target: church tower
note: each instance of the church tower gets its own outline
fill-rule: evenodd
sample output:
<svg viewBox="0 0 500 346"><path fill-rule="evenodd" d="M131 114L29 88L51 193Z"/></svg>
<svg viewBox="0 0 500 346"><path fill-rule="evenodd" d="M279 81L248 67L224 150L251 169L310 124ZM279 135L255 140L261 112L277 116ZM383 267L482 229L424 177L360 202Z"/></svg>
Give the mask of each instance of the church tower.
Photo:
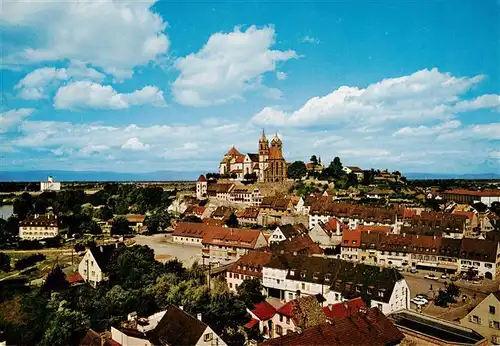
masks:
<svg viewBox="0 0 500 346"><path fill-rule="evenodd" d="M259 140L259 175L258 180L260 181L264 181L264 172L268 165L269 151L269 143L265 135L265 132L263 128L261 137Z"/></svg>

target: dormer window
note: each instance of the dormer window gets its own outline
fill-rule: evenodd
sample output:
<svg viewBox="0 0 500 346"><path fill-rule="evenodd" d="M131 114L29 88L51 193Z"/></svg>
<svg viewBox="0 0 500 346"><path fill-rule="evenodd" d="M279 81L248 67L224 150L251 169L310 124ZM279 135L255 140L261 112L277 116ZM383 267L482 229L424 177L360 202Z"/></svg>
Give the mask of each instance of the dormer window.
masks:
<svg viewBox="0 0 500 346"><path fill-rule="evenodd" d="M328 282L331 280L331 274L326 274L324 279L327 283Z"/></svg>
<svg viewBox="0 0 500 346"><path fill-rule="evenodd" d="M307 271L302 271L301 274L301 278L305 278L307 274Z"/></svg>
<svg viewBox="0 0 500 346"><path fill-rule="evenodd" d="M319 273L317 272L316 271L313 275L313 279L316 280L318 280L319 276Z"/></svg>
<svg viewBox="0 0 500 346"><path fill-rule="evenodd" d="M293 276L295 275L295 270L290 270L290 275Z"/></svg>

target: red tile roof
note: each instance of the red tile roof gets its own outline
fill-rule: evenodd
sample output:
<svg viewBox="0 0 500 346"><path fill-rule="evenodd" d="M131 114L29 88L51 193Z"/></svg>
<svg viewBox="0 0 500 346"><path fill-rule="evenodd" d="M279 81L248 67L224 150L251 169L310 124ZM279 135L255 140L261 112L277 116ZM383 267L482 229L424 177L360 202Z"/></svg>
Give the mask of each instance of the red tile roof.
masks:
<svg viewBox="0 0 500 346"><path fill-rule="evenodd" d="M236 216L240 218L257 218L259 213L259 209L254 207L249 207L236 213Z"/></svg>
<svg viewBox="0 0 500 346"><path fill-rule="evenodd" d="M228 272L238 273L249 276L262 277L262 268L270 261L273 254L269 252L259 251L250 251L238 259L228 270Z"/></svg>
<svg viewBox="0 0 500 346"><path fill-rule="evenodd" d="M323 324L304 329L301 333L288 333L287 335L277 338L268 340L260 344L262 346L298 346L311 345L334 346L357 345L386 346L398 344L403 340L404 336L400 330L384 315L376 308L371 308L365 313L360 313L347 317L335 320L335 322Z"/></svg>
<svg viewBox="0 0 500 346"><path fill-rule="evenodd" d="M360 168L356 166L345 166L348 168L352 171L355 172L362 172L364 171Z"/></svg>
<svg viewBox="0 0 500 346"><path fill-rule="evenodd" d="M330 319L336 319L350 316L353 314L359 313L361 309L366 308L366 307L361 297L356 298L345 302L343 302L323 307L323 311L326 317Z"/></svg>
<svg viewBox="0 0 500 346"><path fill-rule="evenodd" d="M337 224L340 229L341 232L348 231L348 227L341 221L336 218L332 217L333 218L330 218L328 222L323 225L323 228L324 230L332 233L336 233L337 229Z"/></svg>
<svg viewBox="0 0 500 346"><path fill-rule="evenodd" d="M341 246L344 247L360 247L361 233L360 231L356 230L351 230L343 232Z"/></svg>
<svg viewBox="0 0 500 346"><path fill-rule="evenodd" d="M293 305L292 301L290 301L288 302L277 310L277 313L281 314L288 317L292 317Z"/></svg>
<svg viewBox="0 0 500 346"><path fill-rule="evenodd" d="M393 227L387 226L369 225L358 225L356 229L354 230L361 231L380 232L391 232L392 228Z"/></svg>
<svg viewBox="0 0 500 346"><path fill-rule="evenodd" d="M250 311L260 319L258 320L264 321L269 319L273 317L276 312L276 310L272 305L265 301L254 305L254 309Z"/></svg>
<svg viewBox="0 0 500 346"><path fill-rule="evenodd" d="M203 236L202 244L216 245L221 246L231 246L245 248L254 249L259 236L260 236L261 232L260 230L230 228L220 227L206 232Z"/></svg>
<svg viewBox="0 0 500 346"><path fill-rule="evenodd" d="M463 215L467 217L470 221L472 221L475 215L474 212L459 211L455 211L451 214L459 215Z"/></svg>
<svg viewBox="0 0 500 346"><path fill-rule="evenodd" d="M250 321L243 326L245 328L250 329L259 323L259 320L255 319L252 318L251 321Z"/></svg>
<svg viewBox="0 0 500 346"><path fill-rule="evenodd" d="M196 206L194 209L194 213L198 216L200 216L205 212L206 208L207 207L201 206Z"/></svg>
<svg viewBox="0 0 500 346"><path fill-rule="evenodd" d="M185 222L178 222L173 232L173 236L185 236L197 238L203 238L204 233L208 230L208 228L205 224L201 223Z"/></svg>
<svg viewBox="0 0 500 346"><path fill-rule="evenodd" d="M234 146L224 155L227 156L241 156L241 154Z"/></svg>
<svg viewBox="0 0 500 346"><path fill-rule="evenodd" d="M471 190L459 189L455 189L453 190L449 190L444 192L443 194L452 194L463 195L476 196L483 197L496 196L500 196L500 190Z"/></svg>
<svg viewBox="0 0 500 346"><path fill-rule="evenodd" d="M84 280L82 276L77 272L76 272L69 274L66 278L66 280L71 284L73 284L79 282L83 282Z"/></svg>
<svg viewBox="0 0 500 346"><path fill-rule="evenodd" d="M226 219L220 219L208 218L204 218L203 220L203 224L207 226L214 227L222 227L225 225Z"/></svg>
<svg viewBox="0 0 500 346"><path fill-rule="evenodd" d="M241 155L242 156L237 156L235 160L235 163L243 163L245 158L245 156Z"/></svg>
<svg viewBox="0 0 500 346"><path fill-rule="evenodd" d="M206 182L207 180L204 175L200 175L198 179L197 178L197 182Z"/></svg>

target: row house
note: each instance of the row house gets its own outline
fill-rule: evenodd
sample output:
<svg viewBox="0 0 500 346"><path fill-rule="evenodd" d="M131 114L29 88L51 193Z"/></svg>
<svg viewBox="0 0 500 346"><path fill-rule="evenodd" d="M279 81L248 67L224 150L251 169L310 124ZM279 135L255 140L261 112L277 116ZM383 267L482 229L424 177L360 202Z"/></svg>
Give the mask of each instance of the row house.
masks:
<svg viewBox="0 0 500 346"><path fill-rule="evenodd" d="M295 211L297 214L308 215L310 212L311 206L315 203L321 201L324 203L332 202L332 198L327 195L329 194L325 191L323 194L317 195L313 193L311 195L304 197L300 197L300 198L295 205Z"/></svg>
<svg viewBox="0 0 500 346"><path fill-rule="evenodd" d="M267 246L267 241L263 234L260 230L246 229L240 229L221 227L210 227L203 236L202 241L202 257L212 263L222 265L228 264L236 261L250 250L261 248Z"/></svg>
<svg viewBox="0 0 500 346"><path fill-rule="evenodd" d="M404 278L397 270L390 268L382 268L335 259L329 259L321 257L312 257L296 256L289 254L282 254L274 257L263 269L263 284L269 295L288 302L303 295L321 295L325 297L327 303L336 303L353 297L370 297L371 307L377 307L385 314L409 307L410 291Z"/></svg>
<svg viewBox="0 0 500 346"><path fill-rule="evenodd" d="M264 197L259 207L259 212L258 223L262 225L280 224L283 217L289 216L293 213L294 209L293 204L290 198L282 197Z"/></svg>
<svg viewBox="0 0 500 346"><path fill-rule="evenodd" d="M345 223L351 229L355 228L359 225L378 225L393 226L397 230L402 224L401 220L403 215L403 209L393 208L384 208L370 207L354 204L334 202L324 203L320 201L313 204L309 213L309 228L313 228L318 222L327 223L331 217L335 217Z"/></svg>
<svg viewBox="0 0 500 346"><path fill-rule="evenodd" d="M242 203L247 204L253 206L258 206L261 204L263 197L261 192L259 188L257 187L237 186L239 187L234 187L231 191L229 195L229 201L233 203Z"/></svg>
<svg viewBox="0 0 500 346"><path fill-rule="evenodd" d="M414 215L405 219L405 223L409 228L413 228L416 230L421 230L420 233L430 234L450 238L460 239L466 237L472 237L474 227L478 226L477 217L471 212L457 212L453 213L433 212L428 212L424 211L419 214Z"/></svg>
<svg viewBox="0 0 500 346"><path fill-rule="evenodd" d="M211 228L203 223L185 222L178 222L174 230L172 235L174 243L182 244L197 245L201 246L203 237L206 232Z"/></svg>
<svg viewBox="0 0 500 346"><path fill-rule="evenodd" d="M500 202L500 190L474 190L457 189L445 191L441 195L445 201L453 201L459 203L463 203L472 204L477 202L481 202L489 207L491 207L492 202Z"/></svg>
<svg viewBox="0 0 500 346"><path fill-rule="evenodd" d="M490 279L494 279L500 277L500 242L493 240L486 240L470 238L456 239L437 236L433 236L402 234L395 234L382 232L354 231L348 231L343 234L341 249L341 257L345 260L390 267L407 267L451 273L473 271L478 275Z"/></svg>
<svg viewBox="0 0 500 346"><path fill-rule="evenodd" d="M46 238L51 238L57 236L59 233L59 223L56 215L50 214L42 215L37 214L28 217L24 220L19 222L19 237L24 240L40 240Z"/></svg>
<svg viewBox="0 0 500 346"><path fill-rule="evenodd" d="M242 225L256 225L258 222L259 208L255 207L248 207L244 209L237 212L236 211L236 216L239 224Z"/></svg>
<svg viewBox="0 0 500 346"><path fill-rule="evenodd" d="M270 261L273 254L270 252L255 250L251 250L240 258L226 270L226 280L229 290L236 293L239 285L246 279L257 279L262 280L262 272L263 266L267 264Z"/></svg>

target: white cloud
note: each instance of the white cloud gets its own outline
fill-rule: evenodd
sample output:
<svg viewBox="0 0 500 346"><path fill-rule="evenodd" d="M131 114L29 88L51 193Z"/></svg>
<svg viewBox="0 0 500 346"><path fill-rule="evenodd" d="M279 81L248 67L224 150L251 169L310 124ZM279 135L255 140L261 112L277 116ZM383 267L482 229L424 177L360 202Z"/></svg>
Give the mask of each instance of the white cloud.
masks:
<svg viewBox="0 0 500 346"><path fill-rule="evenodd" d="M63 81L83 79L91 80L101 82L105 77L105 75L92 68L90 68L82 64L78 64L74 63L67 68L61 68L45 67L36 69L29 73L16 84L15 88L18 92L18 96L24 99L33 100L37 100L47 98L46 89L51 86L56 87Z"/></svg>
<svg viewBox="0 0 500 346"><path fill-rule="evenodd" d="M145 144L140 141L138 137L132 137L127 140L120 148L125 149L139 151L149 150L150 148L149 144Z"/></svg>
<svg viewBox="0 0 500 346"><path fill-rule="evenodd" d="M22 120L30 115L35 111L31 108L21 108L19 109L15 109L9 110L0 114L0 133L5 133L11 128L19 124Z"/></svg>
<svg viewBox="0 0 500 346"><path fill-rule="evenodd" d="M159 107L166 106L163 94L163 92L156 87L151 86L147 86L142 89L129 93L119 93L110 86L86 81L78 81L59 88L54 99L54 107L57 109L69 109L73 110L78 109L124 109L136 105L151 105Z"/></svg>
<svg viewBox="0 0 500 346"><path fill-rule="evenodd" d="M421 122L430 120L445 119L469 106L459 105L459 97L476 84L483 80L484 76L480 75L469 78L465 77L457 78L448 73L441 73L434 67L432 70L423 69L407 76L386 79L370 85L364 89L356 87L342 86L325 96L311 98L300 108L295 111L287 113L275 108L265 109L254 116L253 122L257 124L287 124L297 126L305 126L313 124L340 123L350 124L359 127L359 125L371 127L375 124L388 121L395 122ZM478 98L485 107L494 103L489 99ZM454 109L456 103L458 108Z"/></svg>
<svg viewBox="0 0 500 346"><path fill-rule="evenodd" d="M491 158L496 159L500 159L500 151L496 150L489 152L488 157Z"/></svg>
<svg viewBox="0 0 500 346"><path fill-rule="evenodd" d="M285 73L280 71L279 70L276 74L277 79L280 80L284 80L289 76Z"/></svg>
<svg viewBox="0 0 500 346"><path fill-rule="evenodd" d="M396 131L393 135L394 136L434 136L442 133L449 132L460 127L461 126L461 122L457 120L452 120L447 122L442 123L435 126L427 126L423 125L416 127L404 127Z"/></svg>
<svg viewBox="0 0 500 346"><path fill-rule="evenodd" d="M205 106L224 103L236 99L240 99L246 91L259 89L261 85L262 74L276 70L276 64L298 57L294 50L281 51L269 49L275 43L275 32L273 27L265 27L261 29L251 25L245 32L238 27L229 33L216 33L211 36L201 50L197 52L178 59L175 63L175 67L181 73L172 85L172 90L175 100L183 105L196 106Z"/></svg>
<svg viewBox="0 0 500 346"><path fill-rule="evenodd" d="M490 123L488 124L479 124L471 126L470 129L473 136L482 138L487 139L500 139L500 123Z"/></svg>
<svg viewBox="0 0 500 346"><path fill-rule="evenodd" d="M459 102L454 106L454 110L458 112L466 112L480 109L491 108L496 108L500 107L500 95L487 94L478 97L472 100L467 100Z"/></svg>
<svg viewBox="0 0 500 346"><path fill-rule="evenodd" d="M320 44L320 40L317 38L311 36L305 35L301 40L301 42L306 43Z"/></svg>
<svg viewBox="0 0 500 346"><path fill-rule="evenodd" d="M11 26L37 32L30 41L34 44L18 48L16 51L6 52L6 62L18 62L35 63L44 61L77 60L97 66L120 78L131 77L134 67L147 64L164 55L168 51L169 41L163 30L167 25L163 18L151 9L156 0L126 1L105 0L99 1L23 1L3 0L0 15L0 26Z"/></svg>

